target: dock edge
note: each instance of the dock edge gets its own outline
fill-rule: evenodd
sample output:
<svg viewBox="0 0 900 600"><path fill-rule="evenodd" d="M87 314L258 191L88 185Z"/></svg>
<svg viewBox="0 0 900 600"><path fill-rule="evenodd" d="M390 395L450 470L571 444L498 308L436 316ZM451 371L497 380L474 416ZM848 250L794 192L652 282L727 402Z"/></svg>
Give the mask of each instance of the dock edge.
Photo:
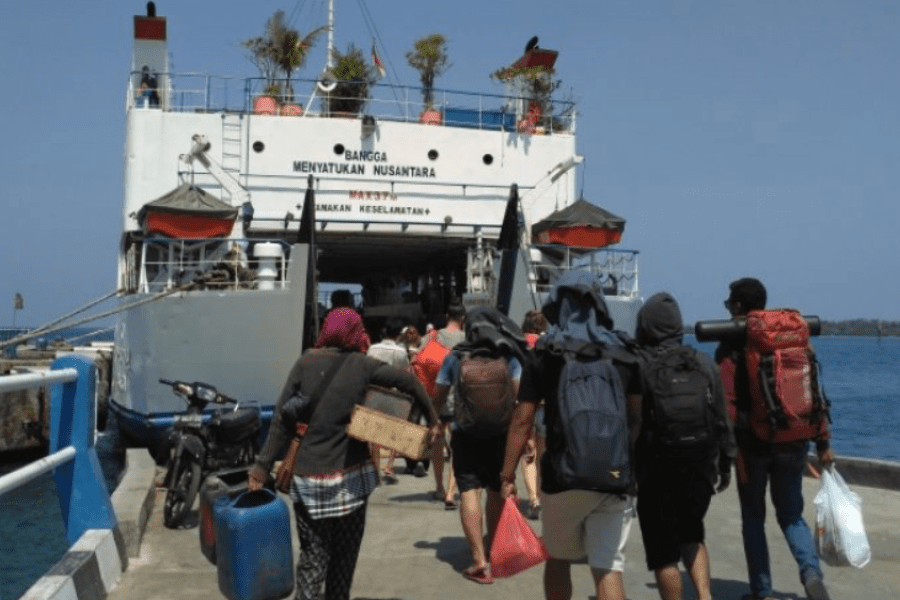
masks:
<svg viewBox="0 0 900 600"><path fill-rule="evenodd" d="M156 498L155 484L156 466L146 449L128 448L126 454L126 463L123 476L111 498L118 525L115 529L93 529L86 531L57 564L27 590L20 600L92 600L105 598L128 566L128 559L138 557L142 538Z"/></svg>

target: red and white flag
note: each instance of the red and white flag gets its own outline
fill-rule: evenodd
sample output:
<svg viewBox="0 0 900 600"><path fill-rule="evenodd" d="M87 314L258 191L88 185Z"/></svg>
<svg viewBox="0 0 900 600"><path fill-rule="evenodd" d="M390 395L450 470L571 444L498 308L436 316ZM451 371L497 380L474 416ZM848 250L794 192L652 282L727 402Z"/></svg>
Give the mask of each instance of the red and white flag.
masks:
<svg viewBox="0 0 900 600"><path fill-rule="evenodd" d="M379 74L380 78L384 78L386 75L386 70L383 63L378 55L375 45L373 43L372 50L372 59L375 66Z"/></svg>

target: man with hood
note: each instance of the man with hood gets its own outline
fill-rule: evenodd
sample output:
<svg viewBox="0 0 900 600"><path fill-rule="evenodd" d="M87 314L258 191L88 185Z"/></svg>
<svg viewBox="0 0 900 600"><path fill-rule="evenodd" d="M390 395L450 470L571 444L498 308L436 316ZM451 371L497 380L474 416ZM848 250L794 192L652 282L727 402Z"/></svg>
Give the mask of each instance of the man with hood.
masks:
<svg viewBox="0 0 900 600"><path fill-rule="evenodd" d="M737 451L720 375L712 358L692 348L682 345L683 325L679 305L669 293L659 293L650 297L638 313L636 339L645 362L643 372L643 427L638 443L638 513L648 569L654 571L662 600L682 600L682 581L677 562L683 561L697 592L697 600L711 600L709 558L704 542L705 536L703 521L714 492L724 491L729 486L731 465ZM665 419L654 415L662 402L678 405L691 419L665 427ZM699 411L684 411L685 407L701 407Z"/></svg>
<svg viewBox="0 0 900 600"><path fill-rule="evenodd" d="M637 359L630 356L623 346L624 334L614 332L599 278L589 273L570 271L559 278L542 310L551 327L537 343L534 360L527 363L523 372L519 396L507 439L507 450L500 475L502 498L516 493L515 469L532 430L536 408L541 400L545 400L545 419L547 430L547 447L541 462L541 480L543 538L551 557L545 564L544 590L547 600L568 600L572 595L571 564L587 557L599 600L625 600L623 577L626 544L634 514L636 491L632 485L626 495L568 487L560 481L555 466L556 458L566 451L560 423L559 394L560 378L565 366L565 354L575 348L594 346L610 351L612 364L626 398L629 450L631 455L640 429L641 411L640 373Z"/></svg>
<svg viewBox="0 0 900 600"><path fill-rule="evenodd" d="M463 577L481 584L493 583L486 548L490 547L503 505L503 500L500 495L500 470L503 462L508 425L512 404L517 396L526 346L525 338L517 324L493 307L480 307L470 310L465 317L465 340L456 345L444 360L436 380L434 399L436 411L440 414L452 386L456 386L455 422L451 440L452 464L460 494L460 516L463 531L469 544L473 559L472 565L463 571ZM502 426L502 432L486 434L468 430L463 425L467 399L458 385L464 357L504 358L509 372L505 390L499 391L510 410ZM488 489L485 511L487 523L487 546L483 533L481 494L483 488Z"/></svg>

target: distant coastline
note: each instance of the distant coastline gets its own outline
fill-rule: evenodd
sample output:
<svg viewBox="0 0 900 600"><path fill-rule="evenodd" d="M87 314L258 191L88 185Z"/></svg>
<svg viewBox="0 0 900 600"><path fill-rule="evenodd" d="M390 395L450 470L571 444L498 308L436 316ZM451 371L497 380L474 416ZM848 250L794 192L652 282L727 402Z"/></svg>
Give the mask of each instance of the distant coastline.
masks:
<svg viewBox="0 0 900 600"><path fill-rule="evenodd" d="M896 321L886 321L874 319L851 319L853 320L832 321L822 320L822 326L821 335L877 336L900 336L900 322Z"/></svg>

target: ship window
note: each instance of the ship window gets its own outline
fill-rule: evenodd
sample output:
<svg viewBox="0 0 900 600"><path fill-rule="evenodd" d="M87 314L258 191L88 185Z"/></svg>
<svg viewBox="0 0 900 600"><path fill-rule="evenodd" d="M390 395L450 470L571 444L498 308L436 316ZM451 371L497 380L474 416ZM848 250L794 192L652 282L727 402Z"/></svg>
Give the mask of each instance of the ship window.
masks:
<svg viewBox="0 0 900 600"><path fill-rule="evenodd" d="M428 152L428 158L433 161L437 159L439 155L439 153L435 150L433 149Z"/></svg>
<svg viewBox="0 0 900 600"><path fill-rule="evenodd" d="M260 141L257 141L253 143L252 147L255 152L260 153L265 149L265 147L264 143Z"/></svg>
<svg viewBox="0 0 900 600"><path fill-rule="evenodd" d="M490 154L485 154L483 157L483 161L485 165L491 165L493 161L493 156Z"/></svg>
<svg viewBox="0 0 900 600"><path fill-rule="evenodd" d="M333 150L336 155L340 155L344 154L345 150L345 147L341 144L337 144L334 146L334 150Z"/></svg>

